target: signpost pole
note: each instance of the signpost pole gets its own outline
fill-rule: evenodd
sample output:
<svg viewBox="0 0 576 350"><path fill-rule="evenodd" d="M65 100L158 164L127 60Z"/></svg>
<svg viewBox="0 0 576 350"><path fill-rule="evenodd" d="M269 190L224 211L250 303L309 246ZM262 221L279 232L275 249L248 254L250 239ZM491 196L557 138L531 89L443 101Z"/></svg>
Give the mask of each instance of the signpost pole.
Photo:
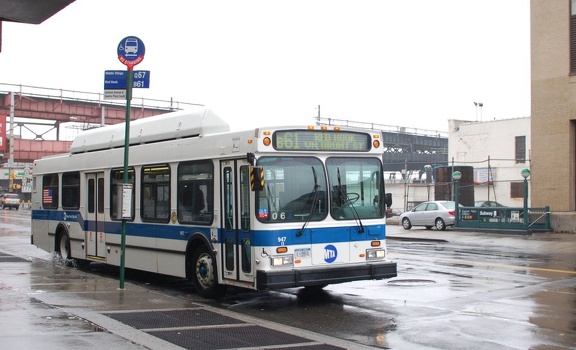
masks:
<svg viewBox="0 0 576 350"><path fill-rule="evenodd" d="M127 67L126 88L126 105L125 128L124 155L122 201L121 245L120 268L120 289L124 289L125 271L126 249L127 222L132 216L132 197L133 193L129 183L128 163L129 157L130 135L130 126L131 104L134 74L133 67L138 64L144 59L145 47L142 41L138 38L133 36L122 39L119 44L117 51L119 60Z"/></svg>
<svg viewBox="0 0 576 350"><path fill-rule="evenodd" d="M133 73L132 66L128 66L127 82L126 89L126 103L125 126L124 158L123 171L123 183L125 187L129 182L128 170L129 150L130 126L131 105L132 91L132 77ZM122 215L121 236L121 255L120 278L120 289L124 289L125 271L125 257L126 235L126 225L127 219Z"/></svg>

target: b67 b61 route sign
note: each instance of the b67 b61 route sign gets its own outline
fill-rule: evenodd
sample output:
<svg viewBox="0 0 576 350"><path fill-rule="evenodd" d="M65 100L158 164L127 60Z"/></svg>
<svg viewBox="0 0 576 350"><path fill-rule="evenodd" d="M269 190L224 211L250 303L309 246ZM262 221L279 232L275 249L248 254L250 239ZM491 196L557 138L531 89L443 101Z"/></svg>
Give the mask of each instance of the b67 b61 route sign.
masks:
<svg viewBox="0 0 576 350"><path fill-rule="evenodd" d="M145 51L145 47L142 41L138 37L132 36L128 36L121 40L118 46L117 50L118 58L120 62L127 66L128 70L132 70L133 67L141 62L144 58Z"/></svg>

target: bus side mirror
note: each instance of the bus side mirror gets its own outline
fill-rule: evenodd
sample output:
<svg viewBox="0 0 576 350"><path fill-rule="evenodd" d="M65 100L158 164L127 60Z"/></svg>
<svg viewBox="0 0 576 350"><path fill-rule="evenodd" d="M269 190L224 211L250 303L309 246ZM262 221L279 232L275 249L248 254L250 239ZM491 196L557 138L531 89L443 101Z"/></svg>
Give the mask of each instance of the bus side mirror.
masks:
<svg viewBox="0 0 576 350"><path fill-rule="evenodd" d="M392 193L388 193L384 194L386 195L386 207L389 208L392 206Z"/></svg>
<svg viewBox="0 0 576 350"><path fill-rule="evenodd" d="M259 191L264 189L264 171L263 167L254 166L250 166L250 180L251 190L254 191Z"/></svg>

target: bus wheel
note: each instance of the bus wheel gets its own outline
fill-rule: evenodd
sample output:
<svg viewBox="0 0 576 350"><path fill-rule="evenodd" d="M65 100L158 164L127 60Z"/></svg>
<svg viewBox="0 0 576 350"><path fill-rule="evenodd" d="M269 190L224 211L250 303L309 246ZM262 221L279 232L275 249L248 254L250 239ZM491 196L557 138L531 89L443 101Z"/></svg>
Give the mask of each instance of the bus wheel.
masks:
<svg viewBox="0 0 576 350"><path fill-rule="evenodd" d="M71 254L69 236L65 233L64 233L60 235L58 246L58 254L59 252L61 258L66 260L71 258Z"/></svg>
<svg viewBox="0 0 576 350"><path fill-rule="evenodd" d="M57 246L57 252L64 261L69 261L71 258L71 256L70 241L67 233L61 233L59 236L59 240Z"/></svg>
<svg viewBox="0 0 576 350"><path fill-rule="evenodd" d="M206 245L202 245L196 249L193 255L192 268L192 278L195 288L200 296L210 298L216 298L221 296L224 294L225 290L224 286L219 285L217 281L215 262L213 256Z"/></svg>

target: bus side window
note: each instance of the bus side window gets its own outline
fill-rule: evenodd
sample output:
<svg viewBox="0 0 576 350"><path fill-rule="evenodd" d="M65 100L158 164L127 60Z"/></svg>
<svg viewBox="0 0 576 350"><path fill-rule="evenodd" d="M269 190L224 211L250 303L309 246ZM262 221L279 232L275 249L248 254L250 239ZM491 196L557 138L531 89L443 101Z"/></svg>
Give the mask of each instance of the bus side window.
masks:
<svg viewBox="0 0 576 350"><path fill-rule="evenodd" d="M177 195L177 217L179 222L184 223L194 223L207 225L212 223L213 217L213 163L210 161L192 161L179 163L178 170Z"/></svg>

